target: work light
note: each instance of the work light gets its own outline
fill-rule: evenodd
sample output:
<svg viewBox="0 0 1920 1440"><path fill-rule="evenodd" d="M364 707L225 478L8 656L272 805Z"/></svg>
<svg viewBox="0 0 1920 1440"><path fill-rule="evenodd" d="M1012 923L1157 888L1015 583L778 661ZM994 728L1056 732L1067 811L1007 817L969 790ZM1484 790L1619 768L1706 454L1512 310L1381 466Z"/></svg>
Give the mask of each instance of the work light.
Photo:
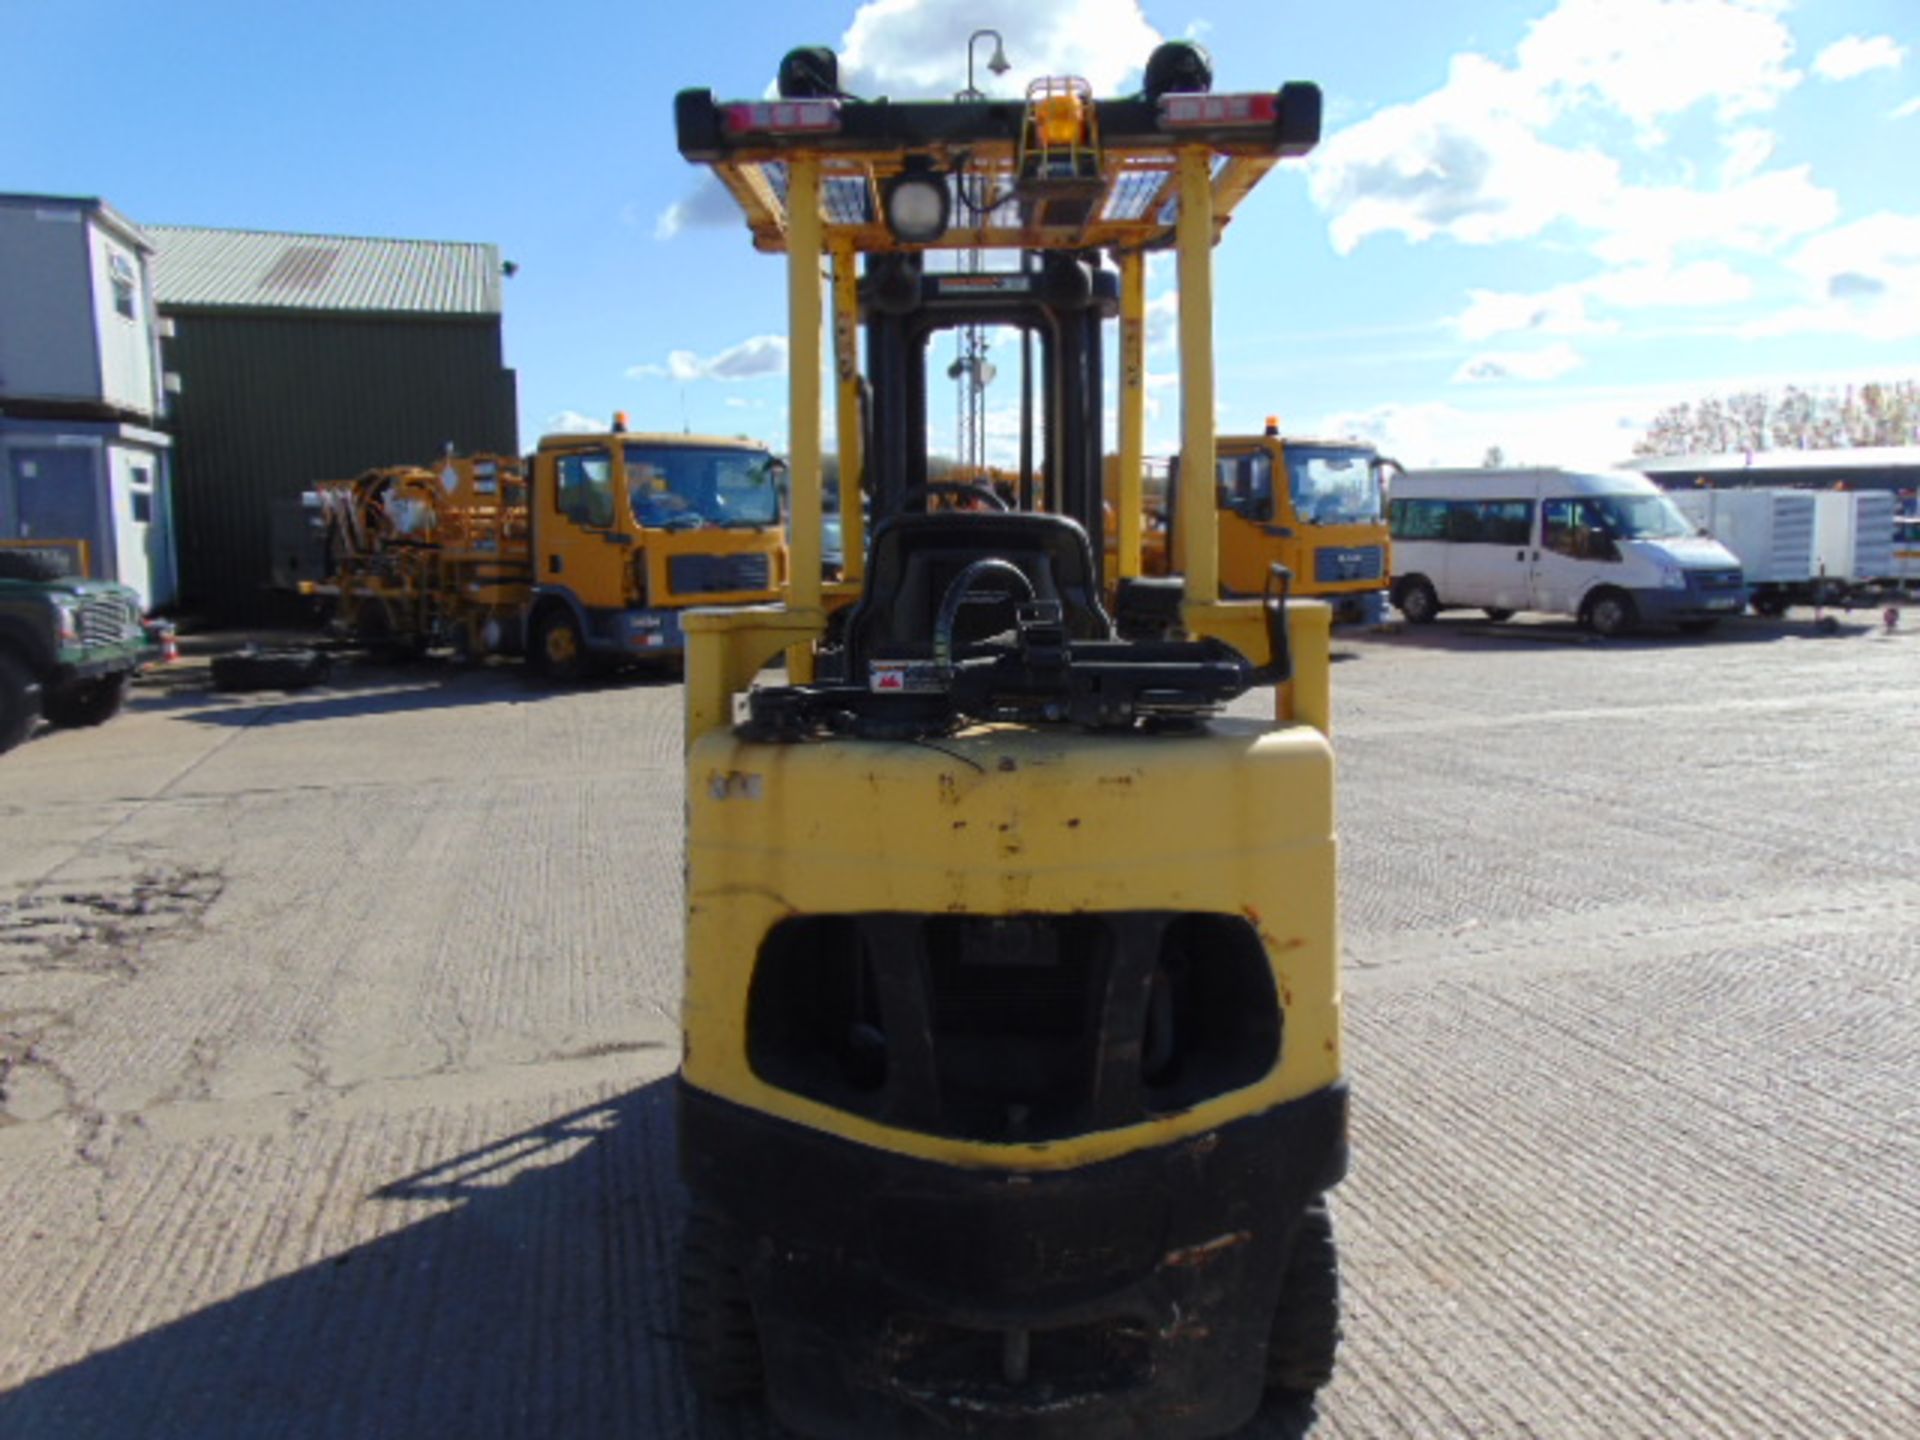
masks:
<svg viewBox="0 0 1920 1440"><path fill-rule="evenodd" d="M931 161L923 157L912 157L904 170L886 184L882 197L887 227L896 239L904 243L930 243L942 237L948 229L951 204L946 175L934 170Z"/></svg>

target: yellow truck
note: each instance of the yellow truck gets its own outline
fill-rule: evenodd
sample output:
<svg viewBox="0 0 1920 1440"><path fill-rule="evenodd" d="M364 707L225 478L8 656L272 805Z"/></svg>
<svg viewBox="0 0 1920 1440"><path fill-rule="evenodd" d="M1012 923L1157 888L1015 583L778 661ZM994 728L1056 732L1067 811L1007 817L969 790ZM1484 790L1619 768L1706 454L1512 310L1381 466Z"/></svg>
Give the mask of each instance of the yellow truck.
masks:
<svg viewBox="0 0 1920 1440"><path fill-rule="evenodd" d="M1223 599L1260 595L1273 563L1283 564L1293 574L1293 594L1328 601L1336 621L1376 624L1386 617L1391 557L1384 499L1388 473L1399 467L1362 441L1282 436L1278 422L1270 419L1261 435L1219 436L1216 442L1219 579ZM1151 485L1147 486L1148 522L1143 535L1142 573L1163 575L1178 524L1180 475L1177 459L1169 468L1163 507L1154 510Z"/></svg>
<svg viewBox="0 0 1920 1440"><path fill-rule="evenodd" d="M620 419L607 433L547 435L529 458L449 455L431 466L381 469L315 487L308 510L318 515L326 549L323 579L301 583L301 592L333 602L335 627L365 643L402 654L449 646L457 655L522 654L546 678L564 683L620 662L678 657L684 648L680 616L691 606L764 603L776 597L787 583L787 553L782 525L781 462L757 442L717 437L629 433Z"/></svg>

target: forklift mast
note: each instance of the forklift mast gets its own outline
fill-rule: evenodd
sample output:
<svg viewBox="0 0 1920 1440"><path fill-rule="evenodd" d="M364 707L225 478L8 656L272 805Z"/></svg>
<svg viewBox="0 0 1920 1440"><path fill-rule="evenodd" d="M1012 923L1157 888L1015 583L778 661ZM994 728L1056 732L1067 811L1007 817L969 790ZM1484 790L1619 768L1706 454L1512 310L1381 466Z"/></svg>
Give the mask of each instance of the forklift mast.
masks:
<svg viewBox="0 0 1920 1440"><path fill-rule="evenodd" d="M867 343L867 376L871 392L872 437L865 478L875 519L903 512L905 498L928 483L926 351L933 337L948 330L972 325L1013 327L1034 334L1041 359L1040 412L1049 447L1040 465L1048 483L1044 503L1033 506L1073 518L1091 535L1100 534L1102 497L1103 373L1102 323L1120 315L1118 275L1101 267L1098 252L1032 254L1033 263L1015 272L927 273L917 255L870 257L860 291Z"/></svg>

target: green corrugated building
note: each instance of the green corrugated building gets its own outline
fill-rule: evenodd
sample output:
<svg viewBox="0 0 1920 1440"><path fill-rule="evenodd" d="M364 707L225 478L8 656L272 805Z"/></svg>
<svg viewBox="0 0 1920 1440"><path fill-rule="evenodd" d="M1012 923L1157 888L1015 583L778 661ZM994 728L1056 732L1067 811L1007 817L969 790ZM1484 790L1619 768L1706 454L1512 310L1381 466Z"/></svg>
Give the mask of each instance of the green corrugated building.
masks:
<svg viewBox="0 0 1920 1440"><path fill-rule="evenodd" d="M170 411L175 443L174 505L182 607L222 621L256 620L271 609L273 513L318 480L348 477L373 466L427 462L450 444L462 451L518 452L515 375L503 363L500 255L494 245L148 226L168 383L177 387Z"/></svg>

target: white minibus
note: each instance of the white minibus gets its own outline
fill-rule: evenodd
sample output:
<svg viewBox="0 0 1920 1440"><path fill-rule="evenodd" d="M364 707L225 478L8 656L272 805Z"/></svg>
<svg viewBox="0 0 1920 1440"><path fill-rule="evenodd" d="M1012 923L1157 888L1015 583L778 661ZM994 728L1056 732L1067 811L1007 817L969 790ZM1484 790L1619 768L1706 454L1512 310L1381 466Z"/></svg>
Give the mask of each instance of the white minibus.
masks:
<svg viewBox="0 0 1920 1440"><path fill-rule="evenodd" d="M1746 607L1745 585L1737 557L1698 530L1654 483L1632 472L1594 473L1531 469L1412 470L1392 480L1389 513L1392 552L1391 602L1413 623L1428 623L1445 608L1478 608L1497 621L1523 610L1570 615L1602 635L1622 635L1642 624L1671 624L1698 631Z"/></svg>

